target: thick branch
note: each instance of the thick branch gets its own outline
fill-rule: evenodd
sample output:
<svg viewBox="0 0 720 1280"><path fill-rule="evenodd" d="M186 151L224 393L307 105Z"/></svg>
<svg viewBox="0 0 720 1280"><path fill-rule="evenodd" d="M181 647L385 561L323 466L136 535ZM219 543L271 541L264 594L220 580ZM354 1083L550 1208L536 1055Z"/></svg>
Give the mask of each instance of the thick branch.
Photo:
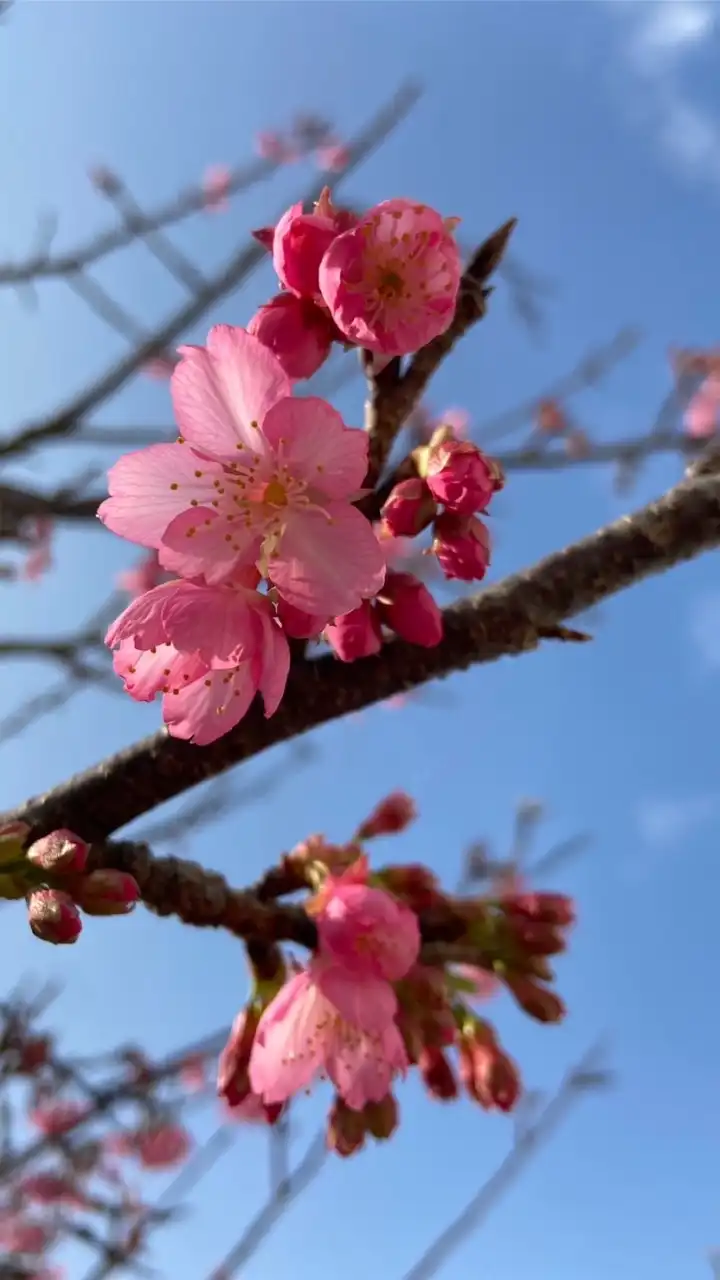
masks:
<svg viewBox="0 0 720 1280"><path fill-rule="evenodd" d="M280 710L267 721L256 705L237 729L204 749L172 739L162 730L19 808L10 816L28 821L38 834L65 825L92 841L102 840L152 808L275 744L297 736L316 726L468 666L535 649L544 637L558 635L559 624L647 576L658 573L720 544L720 477L713 475L684 481L660 499L471 598L445 610L445 637L439 646L428 650L397 641L387 644L378 656L346 666L329 657L295 663Z"/></svg>

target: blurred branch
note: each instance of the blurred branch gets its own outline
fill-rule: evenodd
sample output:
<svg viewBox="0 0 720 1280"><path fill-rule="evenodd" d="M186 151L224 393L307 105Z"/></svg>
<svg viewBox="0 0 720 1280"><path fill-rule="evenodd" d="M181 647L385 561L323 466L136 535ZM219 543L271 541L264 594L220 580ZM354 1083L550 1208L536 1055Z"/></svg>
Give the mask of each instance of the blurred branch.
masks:
<svg viewBox="0 0 720 1280"><path fill-rule="evenodd" d="M29 822L38 833L62 825L77 829L88 841L102 839L160 803L275 744L295 737L312 728L470 665L536 649L545 638L565 638L564 621L650 575L661 572L720 544L720 477L713 473L683 480L661 498L491 587L444 610L445 638L432 650L397 641L386 644L378 656L357 662L349 669L331 656L294 662L283 701L277 713L267 721L255 706L237 729L204 749L171 738L163 730L20 807L11 815Z"/></svg>
<svg viewBox="0 0 720 1280"><path fill-rule="evenodd" d="M518 1178L537 1151L551 1137L572 1107L588 1090L602 1085L605 1081L604 1073L599 1073L593 1066L598 1056L599 1046L592 1047L566 1075L555 1094L539 1113L534 1121L517 1134L514 1144L506 1158L462 1211L436 1239L404 1276L402 1280L429 1280L436 1275L451 1255L482 1223L491 1210Z"/></svg>

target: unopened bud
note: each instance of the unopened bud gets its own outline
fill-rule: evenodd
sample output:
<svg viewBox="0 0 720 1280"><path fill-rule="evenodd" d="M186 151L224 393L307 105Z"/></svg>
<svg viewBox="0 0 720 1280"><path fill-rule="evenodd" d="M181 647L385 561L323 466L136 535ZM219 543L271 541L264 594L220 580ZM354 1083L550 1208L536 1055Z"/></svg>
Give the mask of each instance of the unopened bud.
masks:
<svg viewBox="0 0 720 1280"><path fill-rule="evenodd" d="M371 1134L376 1140L381 1141L389 1139L398 1127L399 1119L397 1102L393 1094L389 1093L379 1102L370 1102L365 1105L362 1114L366 1132Z"/></svg>
<svg viewBox="0 0 720 1280"><path fill-rule="evenodd" d="M221 1052L218 1065L217 1092L231 1108L239 1107L252 1092L249 1077L249 1063L259 1019L259 1011L251 1005L236 1016L232 1026L229 1038Z"/></svg>
<svg viewBox="0 0 720 1280"><path fill-rule="evenodd" d="M359 827L356 838L362 840L384 835L400 833L407 828L417 815L417 810L414 802L408 794L402 791L397 791L385 796Z"/></svg>
<svg viewBox="0 0 720 1280"><path fill-rule="evenodd" d="M426 1088L432 1097L438 1100L451 1100L457 1097L458 1087L454 1072L449 1061L440 1048L432 1046L425 1046L419 1055L418 1064L421 1075Z"/></svg>
<svg viewBox="0 0 720 1280"><path fill-rule="evenodd" d="M426 466L426 477L428 486L435 499L457 514L469 516L486 509L493 496L503 482L502 471L486 457L476 445L469 441L458 441L451 438L441 438L430 442Z"/></svg>
<svg viewBox="0 0 720 1280"><path fill-rule="evenodd" d="M27 851L26 857L34 866L50 874L79 873L83 871L87 862L89 847L80 837L66 829L59 829L40 838L32 843Z"/></svg>
<svg viewBox="0 0 720 1280"><path fill-rule="evenodd" d="M557 893L536 892L504 895L501 903L503 911L508 915L520 916L535 923L542 923L565 927L572 925L576 919L573 900L569 896Z"/></svg>
<svg viewBox="0 0 720 1280"><path fill-rule="evenodd" d="M424 647L435 647L443 639L443 615L429 590L415 575L408 573L388 573L378 601L379 614L383 624L405 641Z"/></svg>
<svg viewBox="0 0 720 1280"><path fill-rule="evenodd" d="M76 900L86 914L93 916L106 916L127 914L133 909L140 896L139 886L132 875L111 869L102 869L81 878L73 889Z"/></svg>
<svg viewBox="0 0 720 1280"><path fill-rule="evenodd" d="M70 944L76 942L82 930L82 922L76 905L68 894L54 889L35 889L28 896L28 918L31 930L39 939L56 944Z"/></svg>
<svg viewBox="0 0 720 1280"><path fill-rule="evenodd" d="M407 903L415 912L423 911L437 904L443 897L437 877L426 867L420 863L388 866L377 873L377 877L384 888Z"/></svg>
<svg viewBox="0 0 720 1280"><path fill-rule="evenodd" d="M392 537L414 537L430 524L437 513L437 504L424 480L417 478L412 478L400 482L394 486L381 511L383 526Z"/></svg>
<svg viewBox="0 0 720 1280"><path fill-rule="evenodd" d="M435 521L432 549L446 578L464 581L482 580L490 564L490 540L487 528L478 518L461 516L446 510Z"/></svg>
<svg viewBox="0 0 720 1280"><path fill-rule="evenodd" d="M323 635L339 659L344 662L350 662L379 653L383 640L380 621L376 612L368 601L364 601L358 608L336 619L325 628Z"/></svg>
<svg viewBox="0 0 720 1280"><path fill-rule="evenodd" d="M504 981L519 1005L529 1016L542 1023L558 1023L565 1017L566 1009L562 1000L553 991L541 986L528 976L514 972L504 975Z"/></svg>
<svg viewBox="0 0 720 1280"><path fill-rule="evenodd" d="M496 1109L507 1112L511 1111L517 1102L522 1090L518 1070L512 1061L496 1043L485 1043L472 1037L463 1039L460 1048L460 1072L463 1083L471 1097L487 1110Z"/></svg>
<svg viewBox="0 0 720 1280"><path fill-rule="evenodd" d="M328 1148L334 1151L342 1157L348 1157L363 1147L365 1139L365 1123L363 1113L351 1110L339 1096L335 1101L329 1113L326 1139Z"/></svg>

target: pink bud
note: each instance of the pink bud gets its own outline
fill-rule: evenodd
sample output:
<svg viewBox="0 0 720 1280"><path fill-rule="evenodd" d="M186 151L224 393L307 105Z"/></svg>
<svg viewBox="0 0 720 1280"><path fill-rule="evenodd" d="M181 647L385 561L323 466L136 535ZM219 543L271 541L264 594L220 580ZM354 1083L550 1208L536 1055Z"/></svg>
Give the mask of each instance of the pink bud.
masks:
<svg viewBox="0 0 720 1280"><path fill-rule="evenodd" d="M319 637L329 620L324 616L311 615L289 603L278 593L277 602L277 615L287 636L297 639L309 639Z"/></svg>
<svg viewBox="0 0 720 1280"><path fill-rule="evenodd" d="M247 325L248 331L255 336L274 353L288 376L293 379L309 378L315 374L328 357L336 331L327 313L310 299L297 297L294 293L280 293L259 309Z"/></svg>
<svg viewBox="0 0 720 1280"><path fill-rule="evenodd" d="M140 888L132 875L111 869L95 871L79 880L74 889L75 898L86 914L93 916L105 916L126 914L132 910L140 897Z"/></svg>
<svg viewBox="0 0 720 1280"><path fill-rule="evenodd" d="M222 211L228 207L228 200L232 179L231 169L224 165L212 165L207 168L203 177L202 186L205 197L205 208L210 211Z"/></svg>
<svg viewBox="0 0 720 1280"><path fill-rule="evenodd" d="M325 252L337 235L337 228L332 218L316 214L303 214L301 202L290 207L276 225L273 243L273 261L276 272L283 286L298 296L323 301L319 289L319 268Z"/></svg>
<svg viewBox="0 0 720 1280"><path fill-rule="evenodd" d="M436 503L424 480L417 478L411 478L395 485L381 511L384 529L393 537L414 537L431 523L437 512Z"/></svg>
<svg viewBox="0 0 720 1280"><path fill-rule="evenodd" d="M28 896L28 918L31 930L39 939L56 944L70 944L76 941L82 930L82 922L76 906L72 899L67 893L53 889L34 889Z"/></svg>
<svg viewBox="0 0 720 1280"><path fill-rule="evenodd" d="M509 973L504 976L504 981L520 1006L529 1016L542 1023L558 1023L565 1017L566 1011L563 1001L552 991L540 985L524 974Z"/></svg>
<svg viewBox="0 0 720 1280"><path fill-rule="evenodd" d="M75 1128L88 1113L88 1106L78 1101L65 1101L59 1100L44 1106L34 1108L29 1114L30 1121L43 1133L47 1135L58 1135L66 1133Z"/></svg>
<svg viewBox="0 0 720 1280"><path fill-rule="evenodd" d="M458 1092L458 1087L453 1068L441 1048L434 1046L423 1046L418 1059L418 1067L424 1083L427 1090L433 1098L443 1101L456 1099Z"/></svg>
<svg viewBox="0 0 720 1280"><path fill-rule="evenodd" d="M536 422L539 430L548 434L563 434L568 428L568 422L565 412L560 404L555 399L546 399L539 402L536 409Z"/></svg>
<svg viewBox="0 0 720 1280"><path fill-rule="evenodd" d="M382 634L380 622L375 611L369 602L365 601L360 607L337 619L326 627L323 634L338 658L344 662L352 662L378 653L382 646Z"/></svg>
<svg viewBox="0 0 720 1280"><path fill-rule="evenodd" d="M27 859L35 866L49 873L61 874L65 873L82 872L87 862L89 847L82 839L67 829L59 829L33 842L27 851Z"/></svg>
<svg viewBox="0 0 720 1280"><path fill-rule="evenodd" d="M191 1138L182 1125L170 1123L164 1124L160 1123L149 1127L136 1135L135 1149L143 1167L154 1170L172 1167L182 1162L187 1156L191 1148Z"/></svg>
<svg viewBox="0 0 720 1280"><path fill-rule="evenodd" d="M486 527L477 517L463 517L451 512L442 512L435 522L432 549L446 578L465 581L482 580L490 564L490 538Z"/></svg>
<svg viewBox="0 0 720 1280"><path fill-rule="evenodd" d="M378 598L381 621L405 641L425 647L435 647L443 638L443 614L427 588L418 578L409 573L388 573L381 594Z"/></svg>
<svg viewBox="0 0 720 1280"><path fill-rule="evenodd" d="M316 159L321 172L341 172L350 164L351 155L348 147L338 142L329 142L316 150Z"/></svg>
<svg viewBox="0 0 720 1280"><path fill-rule="evenodd" d="M427 461L427 484L436 500L445 504L448 509L458 514L468 516L485 509L495 493L502 485L502 472L471 442L450 439L430 446Z"/></svg>
<svg viewBox="0 0 720 1280"><path fill-rule="evenodd" d="M261 131L255 137L255 150L260 157L277 163L283 163L292 157L285 142L279 133L272 131Z"/></svg>
<svg viewBox="0 0 720 1280"><path fill-rule="evenodd" d="M417 810L413 798L403 791L398 790L385 797L358 828L357 839L362 840L389 834L396 834L405 830L417 816Z"/></svg>
<svg viewBox="0 0 720 1280"><path fill-rule="evenodd" d="M274 227L265 227L251 231L251 235L255 239L269 251L272 252L275 231Z"/></svg>
<svg viewBox="0 0 720 1280"><path fill-rule="evenodd" d="M250 1059L260 1014L251 1007L240 1011L233 1023L229 1038L221 1052L218 1065L217 1092L232 1108L240 1106L252 1093L248 1072Z"/></svg>

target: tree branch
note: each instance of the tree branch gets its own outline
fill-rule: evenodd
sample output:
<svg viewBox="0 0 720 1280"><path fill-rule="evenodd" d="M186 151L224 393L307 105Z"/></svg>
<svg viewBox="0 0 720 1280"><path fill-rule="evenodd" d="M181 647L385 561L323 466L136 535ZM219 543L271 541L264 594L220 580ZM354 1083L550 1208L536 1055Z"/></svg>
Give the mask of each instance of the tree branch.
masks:
<svg viewBox="0 0 720 1280"><path fill-rule="evenodd" d="M347 666L328 656L294 663L279 712L267 721L256 705L237 729L205 749L173 739L163 730L105 760L0 819L23 819L39 834L61 826L71 827L89 841L100 841L159 804L282 741L289 740L317 726L459 669L536 649L544 638L559 638L562 622L648 576L656 574L720 544L720 477L714 474L682 481L661 498L517 574L444 611L445 637L439 646L429 650L398 641L388 643L379 655Z"/></svg>

